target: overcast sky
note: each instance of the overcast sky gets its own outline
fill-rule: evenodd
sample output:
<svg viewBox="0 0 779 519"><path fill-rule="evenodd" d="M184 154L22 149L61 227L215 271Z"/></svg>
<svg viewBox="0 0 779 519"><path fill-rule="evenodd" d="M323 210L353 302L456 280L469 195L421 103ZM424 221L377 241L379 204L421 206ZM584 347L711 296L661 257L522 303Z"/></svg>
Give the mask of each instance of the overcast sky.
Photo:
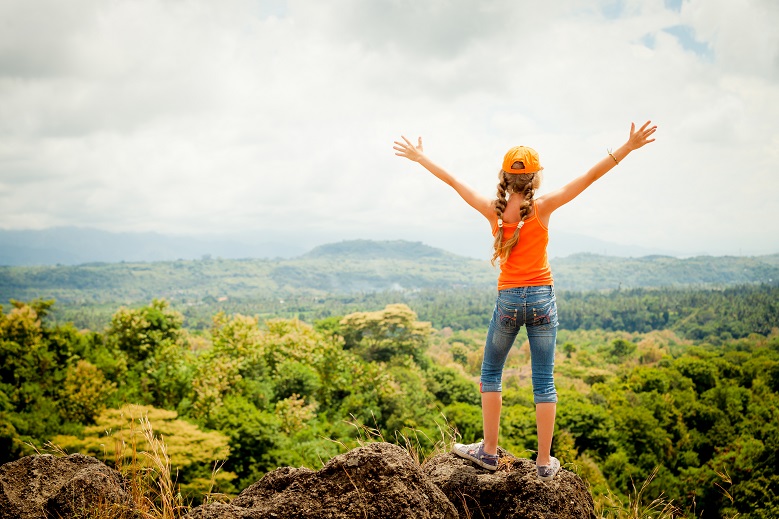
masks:
<svg viewBox="0 0 779 519"><path fill-rule="evenodd" d="M538 149L546 173L540 195L569 181L626 141L631 121L657 123L657 141L637 151L551 219L552 232L577 233L604 240L687 254L755 254L779 252L779 3L775 0L630 0L626 1L412 0L261 0L257 1L117 0L3 0L0 4L0 229L34 229L72 225L118 231L229 235L238 231L306 244L353 238L412 239L455 250L463 241L484 241L486 258L490 241L486 221L418 165L394 156L391 143L402 134L423 137L428 156L485 194L493 197L503 153L517 143Z"/></svg>

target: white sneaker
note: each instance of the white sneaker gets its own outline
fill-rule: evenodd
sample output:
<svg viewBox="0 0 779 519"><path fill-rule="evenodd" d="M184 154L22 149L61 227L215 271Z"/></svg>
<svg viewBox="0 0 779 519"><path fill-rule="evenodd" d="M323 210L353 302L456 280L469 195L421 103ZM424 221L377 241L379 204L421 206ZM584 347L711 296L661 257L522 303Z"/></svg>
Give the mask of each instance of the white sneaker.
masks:
<svg viewBox="0 0 779 519"><path fill-rule="evenodd" d="M561 467L560 463L558 459L554 457L550 457L550 464L543 466L537 465L537 470L538 478L543 481L549 481L553 479L560 469Z"/></svg>
<svg viewBox="0 0 779 519"><path fill-rule="evenodd" d="M491 455L484 452L483 445L483 441L477 443L465 445L463 444L455 443L453 447L452 452L461 457L467 459L488 470L493 471L497 470L499 457L498 455Z"/></svg>

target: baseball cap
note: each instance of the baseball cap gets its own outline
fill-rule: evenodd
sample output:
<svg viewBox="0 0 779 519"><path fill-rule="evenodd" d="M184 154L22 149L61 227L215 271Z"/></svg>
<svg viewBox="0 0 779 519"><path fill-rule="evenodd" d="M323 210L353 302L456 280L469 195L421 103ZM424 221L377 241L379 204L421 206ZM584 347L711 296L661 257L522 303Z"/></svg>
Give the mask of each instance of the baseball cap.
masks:
<svg viewBox="0 0 779 519"><path fill-rule="evenodd" d="M543 169L540 165L539 157L537 152L531 148L523 146L517 146L510 149L505 155L502 168L506 173L515 174L529 174L537 172Z"/></svg>

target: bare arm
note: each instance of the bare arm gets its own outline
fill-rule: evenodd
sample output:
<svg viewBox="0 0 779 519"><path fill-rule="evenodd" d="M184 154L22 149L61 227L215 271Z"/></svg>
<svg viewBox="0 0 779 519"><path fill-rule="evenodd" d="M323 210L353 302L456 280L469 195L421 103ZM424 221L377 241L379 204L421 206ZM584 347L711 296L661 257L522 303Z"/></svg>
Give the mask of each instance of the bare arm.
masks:
<svg viewBox="0 0 779 519"><path fill-rule="evenodd" d="M655 140L649 137L654 134L657 128L655 125L650 127L651 121L647 121L640 129L636 131L635 124L631 123L630 135L628 141L612 153L604 158L592 167L588 172L572 181L560 189L539 198L538 202L540 211L546 219L557 209L574 199L593 183L613 168L631 152Z"/></svg>
<svg viewBox="0 0 779 519"><path fill-rule="evenodd" d="M493 224L497 222L497 216L494 209L492 201L479 194L470 187L460 181L445 170L430 160L423 152L422 140L420 136L416 147L404 136L402 136L403 142L399 141L394 142L397 156L401 156L413 161L417 162L435 176L454 189L461 197L465 202L478 211Z"/></svg>

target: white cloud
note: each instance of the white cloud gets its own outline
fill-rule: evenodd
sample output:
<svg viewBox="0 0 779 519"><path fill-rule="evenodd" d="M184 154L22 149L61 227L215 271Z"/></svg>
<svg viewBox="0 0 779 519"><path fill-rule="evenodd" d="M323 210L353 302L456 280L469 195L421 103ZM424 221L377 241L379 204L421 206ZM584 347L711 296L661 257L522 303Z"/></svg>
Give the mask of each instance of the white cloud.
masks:
<svg viewBox="0 0 779 519"><path fill-rule="evenodd" d="M547 170L545 192L564 184L625 140L630 122L651 118L660 125L657 142L638 152L552 219L556 229L627 243L688 252L769 252L779 246L779 212L775 203L779 107L777 9L770 0L754 0L737 8L724 1L685 0L679 9L667 8L664 1L582 4L572 0L543 4L502 0L480 2L384 0L222 2L145 0L141 1L51 3L3 2L0 19L16 21L0 32L0 223L5 229L79 224L107 229L197 233L288 228L313 244L319 236L410 238L465 235L484 231L479 216L419 167L393 156L390 143L402 133L424 136L430 156L480 190L491 195L503 151L518 142L538 148ZM666 28L690 27L696 41L711 49L711 56L696 54ZM760 233L744 231L744 222L760 222Z"/></svg>

